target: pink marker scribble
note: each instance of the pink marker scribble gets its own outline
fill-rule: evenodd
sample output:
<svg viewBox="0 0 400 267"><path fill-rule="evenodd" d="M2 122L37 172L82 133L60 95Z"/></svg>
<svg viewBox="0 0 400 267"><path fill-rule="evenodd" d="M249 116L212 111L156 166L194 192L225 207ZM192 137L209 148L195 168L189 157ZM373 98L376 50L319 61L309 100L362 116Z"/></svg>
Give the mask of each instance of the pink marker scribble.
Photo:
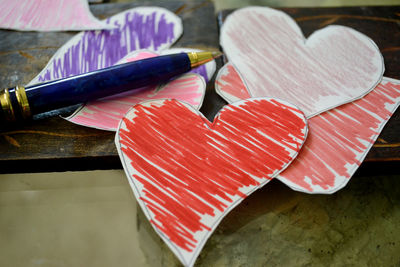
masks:
<svg viewBox="0 0 400 267"><path fill-rule="evenodd" d="M221 29L221 44L227 57L241 75L251 96L256 97L263 96L276 97L291 102L303 110L308 118L325 111L362 97L374 88L381 81L384 70L383 59L378 48L374 42L366 36L350 28L342 26L329 26L313 33L309 38L305 39L295 21L283 12L264 7L252 7L239 10L228 16Z"/></svg>
<svg viewBox="0 0 400 267"><path fill-rule="evenodd" d="M134 107L124 118L116 137L116 144L121 153L121 159L137 197L150 221L168 242L172 244L177 255L182 260L181 251L192 256L185 260L193 261L206 240L223 216L243 199L260 187L264 185L291 162L300 149L307 134L307 128L305 118L301 111L287 103L267 98L259 98L235 103L224 108L212 124L191 107L175 100L161 100L143 103Z"/></svg>
<svg viewBox="0 0 400 267"><path fill-rule="evenodd" d="M95 18L90 11L87 0L70 0L66 1L44 0L16 0L0 0L0 28L28 31L55 31L78 30L105 29L111 27Z"/></svg>

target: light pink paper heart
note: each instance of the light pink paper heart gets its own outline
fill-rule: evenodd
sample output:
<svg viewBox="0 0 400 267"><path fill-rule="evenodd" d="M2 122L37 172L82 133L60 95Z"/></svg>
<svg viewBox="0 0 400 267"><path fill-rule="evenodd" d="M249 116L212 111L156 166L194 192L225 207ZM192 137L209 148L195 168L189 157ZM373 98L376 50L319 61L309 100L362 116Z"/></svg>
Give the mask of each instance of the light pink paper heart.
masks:
<svg viewBox="0 0 400 267"><path fill-rule="evenodd" d="M309 126L309 134L302 150L292 164L280 174L277 178L295 190L310 193L334 193L345 186L357 169L378 137L383 128L394 112L400 104L400 80L384 78L382 82L372 91L363 98L318 115L308 120ZM216 91L229 102L249 97L244 84L232 65L226 64L219 72L216 79Z"/></svg>
<svg viewBox="0 0 400 267"><path fill-rule="evenodd" d="M110 97L90 102L84 105L70 116L66 119L74 123L85 126L105 130L116 131L120 120L131 107L140 102L154 99L167 98L172 98L180 100L190 104L196 109L200 109L204 98L206 88L206 84L203 77L198 74L192 73L187 73L166 84L144 88L143 89L130 91ZM129 54L117 63L118 64L158 56L157 53L149 51L137 51ZM202 75L213 75L212 72L206 72ZM208 64L215 64L215 61ZM204 70L207 67L203 66Z"/></svg>
<svg viewBox="0 0 400 267"><path fill-rule="evenodd" d="M305 39L300 29L294 20L283 12L264 7L250 7L235 11L228 16L221 29L220 42L228 59L232 63L243 78L249 93L253 97L265 96L283 99L296 105L309 117L362 97L374 88L381 81L384 70L383 59L376 44L366 36L350 28L339 26L329 26L313 33L309 38Z"/></svg>
<svg viewBox="0 0 400 267"><path fill-rule="evenodd" d="M77 31L84 30L107 29L113 28L112 26L100 21L93 16L89 9L88 2L87 0L70 0L66 1L54 0L0 0L0 28L13 29L23 31L66 31L70 30Z"/></svg>
<svg viewBox="0 0 400 267"><path fill-rule="evenodd" d="M174 100L157 100L141 103L129 111L120 123L115 140L118 151L130 184L137 199L144 212L156 231L185 266L192 266L195 260L208 238L224 216L241 201L255 190L263 186L285 168L296 156L307 134L307 125L303 113L287 102L269 98L256 98L238 102L224 107L212 123L190 105Z"/></svg>

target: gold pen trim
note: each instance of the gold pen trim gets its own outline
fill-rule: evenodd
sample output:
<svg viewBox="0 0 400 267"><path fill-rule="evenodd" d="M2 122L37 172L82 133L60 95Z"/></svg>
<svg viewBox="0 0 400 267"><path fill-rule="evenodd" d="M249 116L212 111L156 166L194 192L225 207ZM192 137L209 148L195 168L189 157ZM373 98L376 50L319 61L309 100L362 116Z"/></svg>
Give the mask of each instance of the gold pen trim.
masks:
<svg viewBox="0 0 400 267"><path fill-rule="evenodd" d="M25 88L22 86L16 86L15 91L16 96L19 106L21 113L23 119L27 119L31 117L31 113L29 104L28 99L26 95Z"/></svg>
<svg viewBox="0 0 400 267"><path fill-rule="evenodd" d="M7 89L3 89L0 93L0 101L1 107L3 111L5 120L10 121L10 122L15 121L15 116L12 104L10 98L9 90L6 88Z"/></svg>

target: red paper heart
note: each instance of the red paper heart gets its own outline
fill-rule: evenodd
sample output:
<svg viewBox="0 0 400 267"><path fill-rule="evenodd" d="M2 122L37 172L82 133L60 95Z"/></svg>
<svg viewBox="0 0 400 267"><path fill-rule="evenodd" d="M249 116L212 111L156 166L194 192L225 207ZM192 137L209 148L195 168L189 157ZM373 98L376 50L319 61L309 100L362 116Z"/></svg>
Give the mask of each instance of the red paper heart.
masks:
<svg viewBox="0 0 400 267"><path fill-rule="evenodd" d="M173 100L158 100L146 102L134 107L121 122L116 137L116 144L126 173L136 197L145 213L155 229L178 257L186 265L192 265L205 242L222 218L236 205L255 190L264 185L286 167L296 156L302 145L307 133L306 121L302 112L289 103L269 98L257 98L242 101L226 106L212 124L196 110L189 105Z"/></svg>
<svg viewBox="0 0 400 267"><path fill-rule="evenodd" d="M400 81L384 77L382 82L371 92L363 98L318 115L308 120L309 131L307 139L301 152L288 168L276 177L294 190L310 193L320 193L327 194L333 193L344 187L356 171L378 137L383 128L400 104ZM216 91L228 102L236 101L250 97L247 93L247 87L233 65L228 63L220 69L215 84Z"/></svg>

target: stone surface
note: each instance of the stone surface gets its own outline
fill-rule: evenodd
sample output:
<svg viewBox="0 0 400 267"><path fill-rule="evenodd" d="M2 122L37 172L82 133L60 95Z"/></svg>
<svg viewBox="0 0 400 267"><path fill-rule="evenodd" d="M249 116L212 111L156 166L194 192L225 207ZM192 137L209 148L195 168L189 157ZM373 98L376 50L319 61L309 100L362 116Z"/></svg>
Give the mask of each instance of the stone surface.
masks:
<svg viewBox="0 0 400 267"><path fill-rule="evenodd" d="M227 215L207 242L195 265L203 266L319 266L328 264L335 266L352 265L361 266L397 266L400 262L400 233L396 225L400 219L400 176L376 177L355 177L346 188L333 195L309 195L293 191L277 181L272 182L243 201L240 205ZM179 262L156 234L142 212L138 212L139 244L145 255L150 266L180 266Z"/></svg>

